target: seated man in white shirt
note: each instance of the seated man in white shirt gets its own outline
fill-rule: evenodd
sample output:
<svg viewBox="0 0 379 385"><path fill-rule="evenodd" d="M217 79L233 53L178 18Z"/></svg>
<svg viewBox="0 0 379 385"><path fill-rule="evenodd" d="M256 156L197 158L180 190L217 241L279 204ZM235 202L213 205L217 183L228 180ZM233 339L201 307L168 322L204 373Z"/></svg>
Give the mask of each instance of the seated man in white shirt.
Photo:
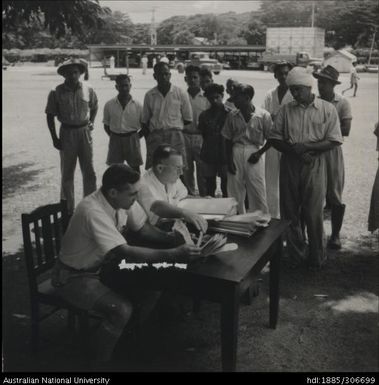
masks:
<svg viewBox="0 0 379 385"><path fill-rule="evenodd" d="M104 318L93 339L96 361L106 362L111 360L113 350L132 314L133 307L128 294L122 292L122 296L118 294L100 279L100 272L105 265L121 262L124 258L127 263L156 263L161 262L188 263L200 257L200 249L194 246L184 245L175 248L155 249L129 245L122 234L127 229L136 232L147 244L152 243L170 246L177 244L173 236L158 229L147 222L147 218L142 208L135 202L140 186L140 175L128 166L123 164L116 164L109 167L104 174L101 188L82 200L75 210L68 227L63 237L61 251L52 276L52 283L56 290L57 294L73 305L86 310L93 310L103 315ZM119 276L117 269L113 277L116 282Z"/></svg>
<svg viewBox="0 0 379 385"><path fill-rule="evenodd" d="M205 219L196 213L177 207L179 201L187 197L188 191L180 179L183 172L183 161L182 154L167 144L162 144L154 151L152 160L153 166L145 173L141 179L141 186L137 198L138 203L143 207L148 217L151 224L156 225L160 218L181 219L194 225L197 230L205 232L207 229L207 223Z"/></svg>

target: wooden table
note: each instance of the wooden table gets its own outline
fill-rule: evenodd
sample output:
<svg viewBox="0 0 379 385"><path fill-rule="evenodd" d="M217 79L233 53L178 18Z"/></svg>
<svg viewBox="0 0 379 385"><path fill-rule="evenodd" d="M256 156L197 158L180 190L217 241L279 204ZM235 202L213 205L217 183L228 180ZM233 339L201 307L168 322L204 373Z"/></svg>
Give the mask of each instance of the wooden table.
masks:
<svg viewBox="0 0 379 385"><path fill-rule="evenodd" d="M270 261L270 276L269 283L270 291L269 324L270 328L276 328L279 308L279 282L280 260L282 249L282 236L290 222L273 219L268 227L259 231L249 238L228 235L228 243L233 242L238 243L238 250L223 253L210 257L204 262L195 263L184 270L167 271L169 269L162 269L151 275L147 274L140 274L134 281L145 288L172 290L179 293L220 303L221 307L221 343L222 367L223 371L236 371L239 312L240 298L247 290L266 264Z"/></svg>

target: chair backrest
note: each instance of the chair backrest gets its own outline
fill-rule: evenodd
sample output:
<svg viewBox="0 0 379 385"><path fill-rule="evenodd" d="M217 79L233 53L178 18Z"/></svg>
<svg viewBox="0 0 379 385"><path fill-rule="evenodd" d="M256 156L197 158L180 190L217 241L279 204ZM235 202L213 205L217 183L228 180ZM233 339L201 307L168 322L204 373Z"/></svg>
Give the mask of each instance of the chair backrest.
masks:
<svg viewBox="0 0 379 385"><path fill-rule="evenodd" d="M38 276L52 268L59 253L61 245L61 239L68 225L68 217L66 200L59 203L51 204L39 207L30 213L25 213L21 215L23 235L24 250L30 287L32 294L37 292L38 286Z"/></svg>

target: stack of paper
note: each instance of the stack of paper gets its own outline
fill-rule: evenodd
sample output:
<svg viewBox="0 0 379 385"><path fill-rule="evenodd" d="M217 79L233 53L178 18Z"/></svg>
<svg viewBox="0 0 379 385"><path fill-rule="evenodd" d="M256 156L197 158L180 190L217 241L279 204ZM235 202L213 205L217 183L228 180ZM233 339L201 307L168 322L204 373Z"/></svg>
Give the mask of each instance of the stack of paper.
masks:
<svg viewBox="0 0 379 385"><path fill-rule="evenodd" d="M235 215L226 217L222 220L215 220L209 221L209 230L225 233L240 235L245 237L249 237L255 233L259 228L263 227L267 227L270 220L271 219L269 214L264 214L258 210L257 212L239 215Z"/></svg>
<svg viewBox="0 0 379 385"><path fill-rule="evenodd" d="M226 236L225 236L221 234L214 234L216 235L205 237L204 238L203 242L200 246L201 250L201 255L205 257L215 254L221 250L224 246L225 245L227 240Z"/></svg>
<svg viewBox="0 0 379 385"><path fill-rule="evenodd" d="M192 211L201 215L206 219L222 219L226 216L236 214L237 210L237 201L233 198L190 198L182 200L178 203L178 207L186 209Z"/></svg>

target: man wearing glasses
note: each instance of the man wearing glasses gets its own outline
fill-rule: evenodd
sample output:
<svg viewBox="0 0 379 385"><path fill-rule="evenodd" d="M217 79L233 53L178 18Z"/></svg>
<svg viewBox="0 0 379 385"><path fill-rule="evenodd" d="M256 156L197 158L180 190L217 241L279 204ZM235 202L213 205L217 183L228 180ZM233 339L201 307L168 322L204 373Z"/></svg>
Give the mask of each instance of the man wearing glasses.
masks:
<svg viewBox="0 0 379 385"><path fill-rule="evenodd" d="M153 166L145 173L141 179L141 187L137 196L137 200L144 209L152 225L159 225L160 218L178 219L182 219L186 222L193 224L197 230L205 232L207 228L207 222L199 215L188 210L177 207L179 201L187 197L188 191L180 179L180 177L183 173L183 158L181 153L166 143L157 147L153 154L152 162Z"/></svg>

